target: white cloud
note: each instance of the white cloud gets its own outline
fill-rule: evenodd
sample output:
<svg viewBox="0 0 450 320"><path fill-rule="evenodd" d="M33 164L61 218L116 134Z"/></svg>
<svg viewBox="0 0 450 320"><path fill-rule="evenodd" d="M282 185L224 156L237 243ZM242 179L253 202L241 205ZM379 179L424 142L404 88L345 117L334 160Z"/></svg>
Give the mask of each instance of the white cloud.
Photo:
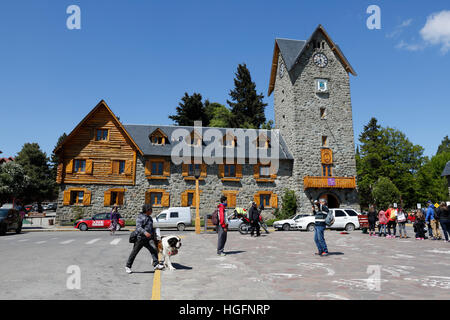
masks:
<svg viewBox="0 0 450 320"><path fill-rule="evenodd" d="M422 49L423 47L421 45L417 44L412 44L408 43L403 40L401 40L399 44L396 47L396 48L401 49L405 49L409 51L417 51Z"/></svg>
<svg viewBox="0 0 450 320"><path fill-rule="evenodd" d="M393 31L387 34L386 35L387 38L392 38L396 37L402 33L404 28L409 27L411 24L413 20L414 19L410 19L403 21L400 25L396 26Z"/></svg>
<svg viewBox="0 0 450 320"><path fill-rule="evenodd" d="M428 43L434 45L441 45L441 51L443 54L447 53L450 49L450 11L445 10L440 12L430 15L427 19L425 26L421 29L420 33L423 39Z"/></svg>

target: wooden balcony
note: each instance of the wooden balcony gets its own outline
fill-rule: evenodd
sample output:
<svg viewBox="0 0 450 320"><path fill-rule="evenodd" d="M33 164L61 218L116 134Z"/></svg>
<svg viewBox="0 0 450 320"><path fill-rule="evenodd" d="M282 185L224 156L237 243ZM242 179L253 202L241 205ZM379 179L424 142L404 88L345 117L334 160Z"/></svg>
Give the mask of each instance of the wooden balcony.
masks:
<svg viewBox="0 0 450 320"><path fill-rule="evenodd" d="M306 176L304 179L304 189L313 188L328 188L351 189L356 189L356 181L355 177L336 177L318 176L314 177L310 176Z"/></svg>

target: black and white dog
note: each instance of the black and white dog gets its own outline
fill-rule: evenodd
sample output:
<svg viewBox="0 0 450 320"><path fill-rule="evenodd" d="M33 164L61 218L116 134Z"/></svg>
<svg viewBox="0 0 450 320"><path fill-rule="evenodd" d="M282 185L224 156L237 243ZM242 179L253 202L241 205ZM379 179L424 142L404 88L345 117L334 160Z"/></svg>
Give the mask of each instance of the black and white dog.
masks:
<svg viewBox="0 0 450 320"><path fill-rule="evenodd" d="M167 236L163 236L160 238L162 239L158 241L158 251L162 254L164 261L164 266L166 266L171 270L175 270L175 269L172 265L170 258L172 256L177 254L181 246L181 238L177 236L169 235Z"/></svg>

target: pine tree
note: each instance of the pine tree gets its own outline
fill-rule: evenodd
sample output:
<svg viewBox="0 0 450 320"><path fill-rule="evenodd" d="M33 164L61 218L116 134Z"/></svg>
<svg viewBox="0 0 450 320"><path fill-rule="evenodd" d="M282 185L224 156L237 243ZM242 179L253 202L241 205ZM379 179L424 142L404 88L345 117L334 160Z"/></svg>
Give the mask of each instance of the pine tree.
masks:
<svg viewBox="0 0 450 320"><path fill-rule="evenodd" d="M202 98L201 94L197 93L193 93L190 97L186 91L184 96L183 96L179 105L176 109L176 115L169 116L170 119L174 121L177 125L182 126L194 126L194 121L202 121L202 126L207 127L209 124L209 119L206 112L204 103L202 102Z"/></svg>
<svg viewBox="0 0 450 320"><path fill-rule="evenodd" d="M230 126L236 128L260 128L266 121L264 110L267 104L263 102L264 95L256 93L256 84L252 81L250 73L245 64L239 64L235 76L234 82L235 88L229 92L232 101L226 100L231 109L232 114Z"/></svg>
<svg viewBox="0 0 450 320"><path fill-rule="evenodd" d="M436 154L440 154L446 152L450 152L450 140L448 136L448 135L444 137L444 138L439 146Z"/></svg>

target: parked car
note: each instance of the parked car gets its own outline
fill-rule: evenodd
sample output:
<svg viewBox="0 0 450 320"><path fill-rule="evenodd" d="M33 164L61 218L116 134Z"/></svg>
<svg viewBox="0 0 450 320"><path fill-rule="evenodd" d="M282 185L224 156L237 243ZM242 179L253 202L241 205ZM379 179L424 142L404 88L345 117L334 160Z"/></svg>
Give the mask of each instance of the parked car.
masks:
<svg viewBox="0 0 450 320"><path fill-rule="evenodd" d="M355 210L351 209L340 208L338 209L330 209L333 213L335 220L334 224L330 227L328 228L333 229L343 229L347 231L353 231L360 228L360 222L359 224L358 214Z"/></svg>
<svg viewBox="0 0 450 320"><path fill-rule="evenodd" d="M57 207L57 204L55 203L50 203L48 204L43 206L43 209L46 211L56 211Z"/></svg>
<svg viewBox="0 0 450 320"><path fill-rule="evenodd" d="M298 214L289 219L280 220L273 223L273 227L277 230L289 231L290 230L299 230L301 226L298 226L297 223L298 220L305 217L310 217L310 215L306 214Z"/></svg>
<svg viewBox="0 0 450 320"><path fill-rule="evenodd" d="M110 217L110 213L106 213L101 213L95 214L92 218L84 219L77 220L74 224L74 227L82 231L86 231L89 229L106 229L110 227L111 223ZM117 229L118 230L125 227L125 220L119 215L119 220L118 224Z"/></svg>
<svg viewBox="0 0 450 320"><path fill-rule="evenodd" d="M191 212L190 207L171 207L171 208L164 210L158 214L156 216L154 220L154 227L162 229L167 228L176 228L180 231L184 231L187 226L191 226L192 224Z"/></svg>
<svg viewBox="0 0 450 320"><path fill-rule="evenodd" d="M14 209L0 208L0 236L5 235L7 232L12 230L16 232L16 233L20 233L22 229L22 219L20 215L18 210Z"/></svg>

